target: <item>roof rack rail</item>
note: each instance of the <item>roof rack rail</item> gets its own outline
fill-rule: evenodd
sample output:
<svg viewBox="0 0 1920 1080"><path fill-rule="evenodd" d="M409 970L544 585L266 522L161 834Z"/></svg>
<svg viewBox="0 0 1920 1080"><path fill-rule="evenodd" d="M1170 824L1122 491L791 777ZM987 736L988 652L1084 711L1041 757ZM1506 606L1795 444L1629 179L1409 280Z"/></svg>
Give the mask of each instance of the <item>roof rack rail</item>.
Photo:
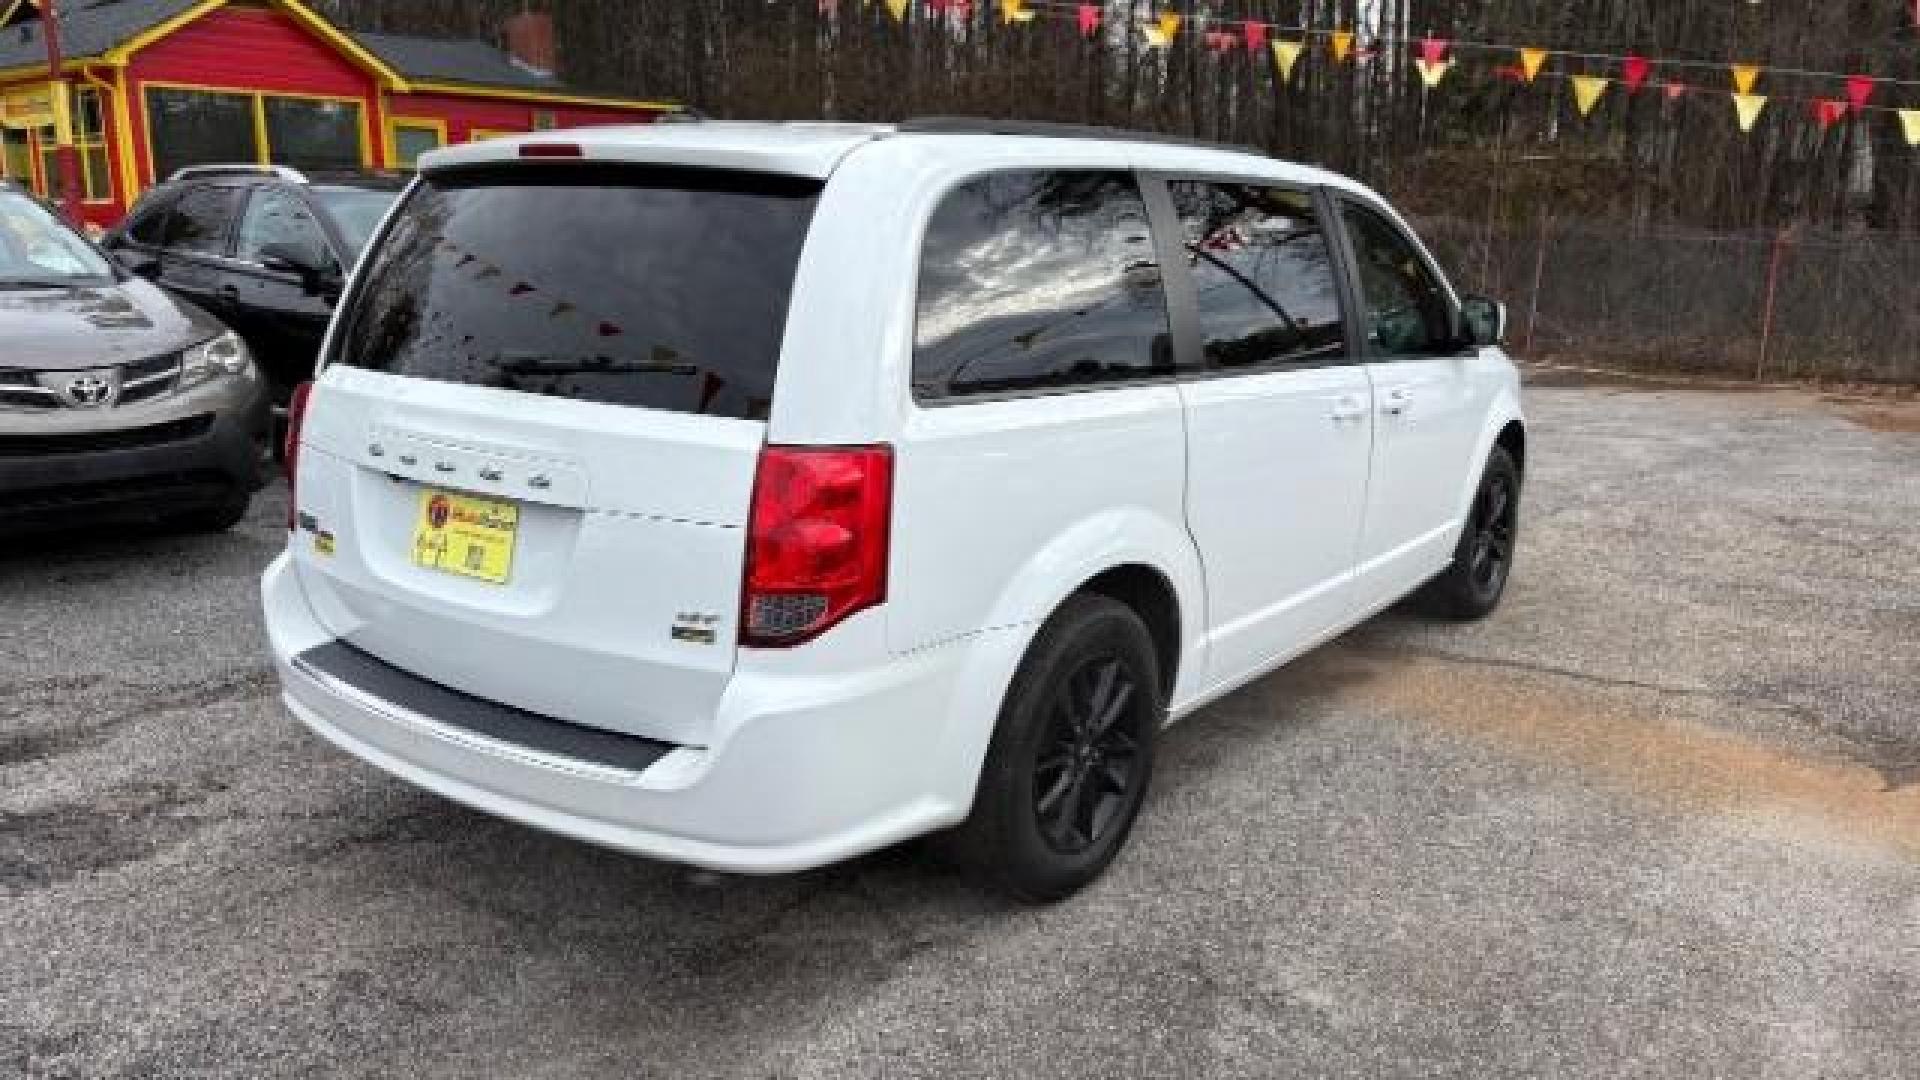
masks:
<svg viewBox="0 0 1920 1080"><path fill-rule="evenodd" d="M270 175L291 183L304 184L309 181L302 172L286 166L242 163L184 167L178 170L168 177L168 183L191 179L225 176Z"/></svg>
<svg viewBox="0 0 1920 1080"><path fill-rule="evenodd" d="M900 133L960 133L1006 135L1043 138L1094 139L1144 142L1237 152L1267 157L1266 151L1254 146L1222 143L1139 130L1063 123L1005 120L967 116L928 116L907 119L896 126Z"/></svg>

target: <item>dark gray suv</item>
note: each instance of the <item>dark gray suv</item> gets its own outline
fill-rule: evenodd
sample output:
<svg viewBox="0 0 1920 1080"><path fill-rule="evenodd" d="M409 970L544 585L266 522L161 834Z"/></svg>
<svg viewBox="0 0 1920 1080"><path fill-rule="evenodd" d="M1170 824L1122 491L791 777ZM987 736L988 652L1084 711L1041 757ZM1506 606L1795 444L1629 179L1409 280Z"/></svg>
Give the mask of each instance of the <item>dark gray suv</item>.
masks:
<svg viewBox="0 0 1920 1080"><path fill-rule="evenodd" d="M268 396L242 340L205 312L120 269L46 206L18 188L0 183L0 535L148 518L191 529L222 530L238 522L270 472Z"/></svg>

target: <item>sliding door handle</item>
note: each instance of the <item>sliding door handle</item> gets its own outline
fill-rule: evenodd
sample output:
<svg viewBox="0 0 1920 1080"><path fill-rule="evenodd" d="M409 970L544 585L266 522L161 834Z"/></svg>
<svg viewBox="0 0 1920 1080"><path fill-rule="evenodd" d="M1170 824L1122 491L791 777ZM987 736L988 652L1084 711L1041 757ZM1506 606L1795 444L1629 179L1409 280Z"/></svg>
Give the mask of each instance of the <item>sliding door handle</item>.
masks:
<svg viewBox="0 0 1920 1080"><path fill-rule="evenodd" d="M1329 415L1336 424L1363 419L1367 412L1367 403L1362 398L1355 396L1346 396L1338 399L1333 403Z"/></svg>
<svg viewBox="0 0 1920 1080"><path fill-rule="evenodd" d="M1414 400L1414 394L1408 389L1394 389L1387 392L1384 396L1381 408L1382 413L1388 416L1401 416L1408 412Z"/></svg>

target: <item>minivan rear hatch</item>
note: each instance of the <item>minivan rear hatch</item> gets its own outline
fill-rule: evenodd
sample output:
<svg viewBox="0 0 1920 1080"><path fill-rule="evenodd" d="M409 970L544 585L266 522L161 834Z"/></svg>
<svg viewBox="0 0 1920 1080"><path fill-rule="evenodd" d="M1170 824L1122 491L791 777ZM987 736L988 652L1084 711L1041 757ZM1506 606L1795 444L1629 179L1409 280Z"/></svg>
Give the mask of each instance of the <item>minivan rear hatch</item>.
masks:
<svg viewBox="0 0 1920 1080"><path fill-rule="evenodd" d="M332 335L327 366L309 401L298 464L296 549L304 589L323 625L350 644L402 670L470 694L564 720L671 742L701 746L734 665L748 510L795 277L821 181L766 173L586 161L476 163L427 174L410 190L358 275Z"/></svg>

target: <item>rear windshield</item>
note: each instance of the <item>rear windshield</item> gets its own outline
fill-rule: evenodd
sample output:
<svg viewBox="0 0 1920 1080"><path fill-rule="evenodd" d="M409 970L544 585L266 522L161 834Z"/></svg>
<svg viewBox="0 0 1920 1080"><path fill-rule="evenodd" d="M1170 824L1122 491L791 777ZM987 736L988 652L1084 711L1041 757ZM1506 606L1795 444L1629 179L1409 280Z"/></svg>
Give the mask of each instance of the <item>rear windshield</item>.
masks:
<svg viewBox="0 0 1920 1080"><path fill-rule="evenodd" d="M819 190L817 181L708 170L661 170L562 163L449 173L423 179L370 259L353 307L344 318L332 362L412 377L643 408L761 420L769 411L792 285Z"/></svg>

